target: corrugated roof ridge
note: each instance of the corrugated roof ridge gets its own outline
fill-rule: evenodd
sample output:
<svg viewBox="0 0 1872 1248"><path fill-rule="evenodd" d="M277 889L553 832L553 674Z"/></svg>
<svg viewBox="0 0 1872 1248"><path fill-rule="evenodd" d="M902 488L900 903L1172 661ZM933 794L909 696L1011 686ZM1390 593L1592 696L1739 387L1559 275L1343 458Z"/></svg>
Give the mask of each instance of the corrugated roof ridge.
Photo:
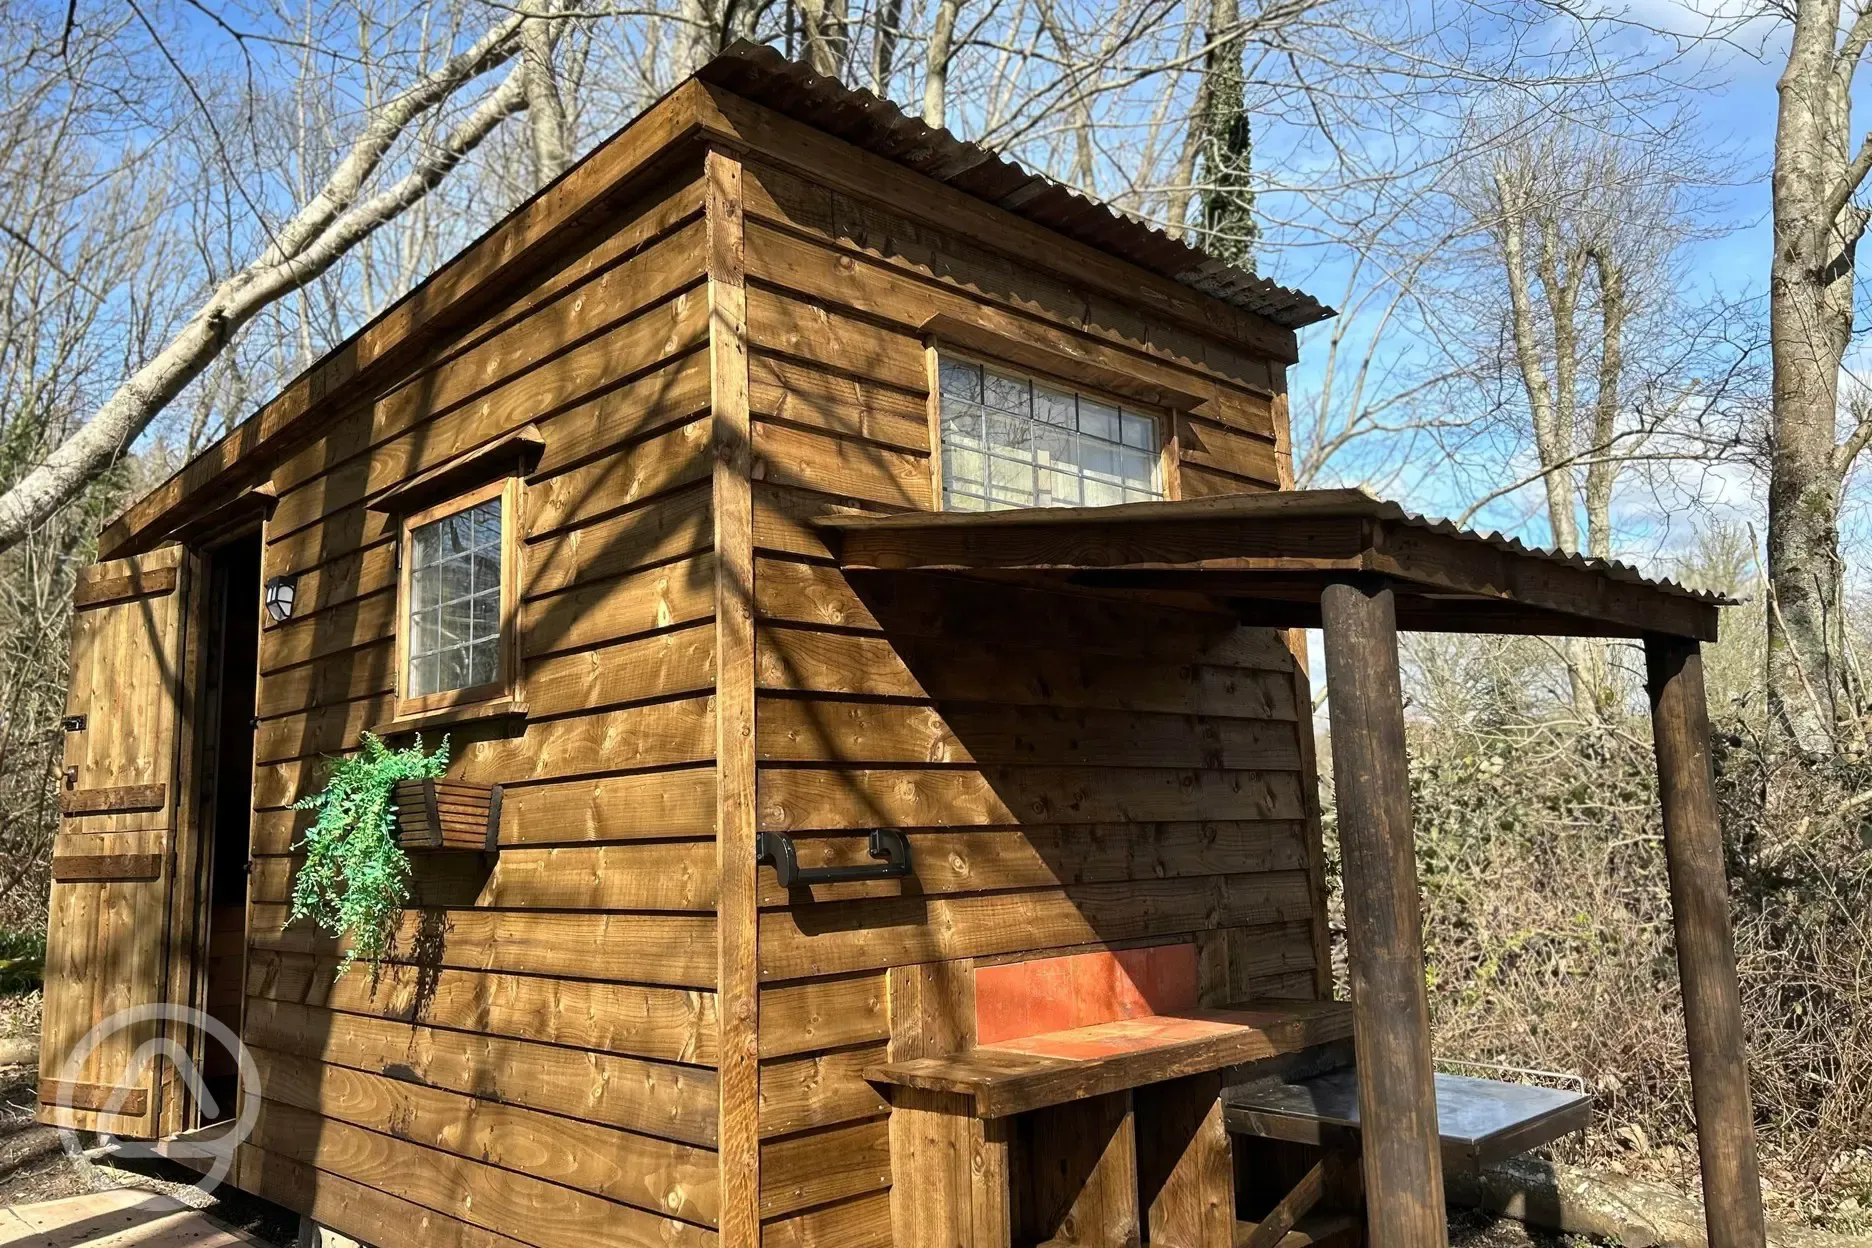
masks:
<svg viewBox="0 0 1872 1248"><path fill-rule="evenodd" d="M1141 217L1085 195L1006 154L928 124L872 92L817 73L764 44L739 39L696 72L705 81L747 95L765 105L984 200L1224 302L1294 330L1337 315L1311 296L1216 258ZM1005 190L980 185L989 169L1001 176L993 181L1016 178ZM835 112L829 119L815 109Z"/></svg>

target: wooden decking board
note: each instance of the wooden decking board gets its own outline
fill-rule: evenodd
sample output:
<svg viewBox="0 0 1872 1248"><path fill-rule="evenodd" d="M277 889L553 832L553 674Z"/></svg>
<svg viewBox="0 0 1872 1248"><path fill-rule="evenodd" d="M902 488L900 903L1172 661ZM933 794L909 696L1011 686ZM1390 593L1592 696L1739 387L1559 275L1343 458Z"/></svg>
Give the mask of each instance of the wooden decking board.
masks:
<svg viewBox="0 0 1872 1248"><path fill-rule="evenodd" d="M159 1248L266 1248L259 1240L214 1223L207 1216L166 1195L137 1188L123 1188L0 1209L0 1246L11 1248Z"/></svg>

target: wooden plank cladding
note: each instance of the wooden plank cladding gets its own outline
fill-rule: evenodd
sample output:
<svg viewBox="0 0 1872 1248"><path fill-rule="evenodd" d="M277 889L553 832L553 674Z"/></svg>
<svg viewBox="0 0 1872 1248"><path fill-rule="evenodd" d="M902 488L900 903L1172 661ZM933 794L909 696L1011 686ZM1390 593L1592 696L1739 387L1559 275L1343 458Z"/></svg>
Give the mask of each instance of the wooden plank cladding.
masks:
<svg viewBox="0 0 1872 1248"><path fill-rule="evenodd" d="M1311 972L1312 850L1293 657L1280 637L1202 607L929 575L846 575L826 562L824 546L794 518L837 507L922 511L936 506L925 324L962 317L1005 339L1010 360L1053 360L1053 371L1109 379L1115 371L1195 401L1178 426L1178 470L1228 477L1231 490L1276 487L1278 364L1151 318L852 192L758 160L746 165L748 301L754 458L758 826L795 835L803 864L863 863L865 828L904 828L917 865L915 881L779 890L763 870L759 950L763 1021L770 996L916 964L1201 936L1258 950L1212 982L1207 1005L1248 984L1250 961L1284 974ZM869 1138L887 1108L862 1076L877 1030L862 1026L771 1044L763 1037L761 1136L823 1142L814 1179L845 1234L889 1239L889 1205L871 1199L889 1183L864 1147L831 1144ZM761 1184L765 1239L783 1244L805 1229L789 1210L800 1200L777 1153Z"/></svg>
<svg viewBox="0 0 1872 1248"><path fill-rule="evenodd" d="M476 907L405 911L393 934L392 958L413 964L537 974L627 979L686 987L713 987L715 963L695 943L714 939L714 916L686 914L494 910ZM286 905L255 903L249 919L250 947L334 956L349 946L303 923L288 924Z"/></svg>
<svg viewBox="0 0 1872 1248"><path fill-rule="evenodd" d="M1198 310L1187 296L1183 308L1137 307L1138 298L1165 284L1119 263L1100 263L1043 231L931 186L928 182L770 115L749 121L798 138L798 145L780 146L751 163L748 214L836 240L851 251L880 256L997 305L1039 310L1062 325L1106 329L1114 339L1156 349L1185 367L1234 368L1243 381L1266 383L1292 345L1290 334L1256 335L1247 318ZM813 164L801 159L813 147Z"/></svg>
<svg viewBox="0 0 1872 1248"><path fill-rule="evenodd" d="M357 1181L489 1231L499 1226L526 1227L526 1242L540 1248L578 1248L591 1243L591 1227L603 1226L611 1242L645 1248L661 1245L711 1248L717 1237L708 1229L593 1196L516 1171L504 1170L269 1100L264 1103L252 1138L258 1147L323 1170L359 1176Z"/></svg>
<svg viewBox="0 0 1872 1248"><path fill-rule="evenodd" d="M481 1101L459 1093L347 1067L328 1067L258 1049L254 1055L270 1099L366 1129L610 1199L633 1208L713 1227L717 1212L716 1160L713 1151L517 1106Z"/></svg>
<svg viewBox="0 0 1872 1248"><path fill-rule="evenodd" d="M163 855L153 853L91 854L71 854L55 852L52 862L52 880L60 881L154 880L162 874Z"/></svg>
<svg viewBox="0 0 1872 1248"><path fill-rule="evenodd" d="M393 1211L428 1242L553 1248L593 1242L713 1245L721 1206L713 846L715 572L706 416L710 401L700 168L691 167L607 222L572 261L515 285L503 302L452 331L337 416L273 473L280 497L267 526L264 573L298 576L295 616L263 628L243 1035L261 1069L265 1102L239 1181L293 1208L325 1209L336 1226L367 1205ZM286 917L298 842L311 817L289 807L323 782L325 756L347 752L393 712L399 598L394 519L370 506L417 478L464 459L530 425L537 453L514 513L519 538L518 633L524 718L435 724L424 738L452 738L448 778L398 793L403 842L495 853L414 854L411 901L383 966L336 975L342 943ZM352 1223L352 1232L379 1243L383 1226ZM324 1202L325 1191L350 1192L342 1208Z"/></svg>
<svg viewBox="0 0 1872 1248"><path fill-rule="evenodd" d="M913 883L889 881L814 886L812 896L819 901L901 895L908 891L927 896L995 890L1207 876L1222 871L1306 870L1310 856L1308 831L1303 820L1238 821L1214 820L1153 823L1127 822L975 828L926 828L909 830L908 840L917 869ZM848 833L811 833L794 837L801 867L863 864L867 859L865 837ZM763 906L789 906L795 898L769 880L760 893Z"/></svg>
<svg viewBox="0 0 1872 1248"><path fill-rule="evenodd" d="M73 609L80 610L145 597L157 596L174 592L179 583L179 567L167 566L139 570L125 575L81 577L74 591Z"/></svg>
<svg viewBox="0 0 1872 1248"><path fill-rule="evenodd" d="M1009 362L1059 373L1094 386L1116 375L1197 401L1195 417L1180 426L1179 452L1189 463L1238 475L1245 488L1275 489L1279 484L1273 399L1284 391L1284 371L1276 362L1141 314L1073 283L910 220L899 210L754 162L748 175L749 276L775 291L778 303L753 293L749 304L762 308L760 345L910 389L918 386L911 355L933 320L966 323L965 352L980 355L984 341L1001 340ZM821 311L789 310L791 299L803 299ZM879 328L866 331L850 313L873 319Z"/></svg>
<svg viewBox="0 0 1872 1248"><path fill-rule="evenodd" d="M351 1015L340 1017L326 1011L274 1001L250 1000L244 1026L250 1044L326 1064L364 1070L505 1104L526 1106L678 1142L713 1147L715 1138L715 1074L706 1068L561 1048L530 1041L514 1041Z"/></svg>
<svg viewBox="0 0 1872 1248"><path fill-rule="evenodd" d="M1291 940L1309 913L1310 893L1304 872L1262 873L1006 893L985 893L927 901L912 897L807 905L763 914L760 955L763 978L788 979L982 955L1026 952L1238 927L1266 927Z"/></svg>

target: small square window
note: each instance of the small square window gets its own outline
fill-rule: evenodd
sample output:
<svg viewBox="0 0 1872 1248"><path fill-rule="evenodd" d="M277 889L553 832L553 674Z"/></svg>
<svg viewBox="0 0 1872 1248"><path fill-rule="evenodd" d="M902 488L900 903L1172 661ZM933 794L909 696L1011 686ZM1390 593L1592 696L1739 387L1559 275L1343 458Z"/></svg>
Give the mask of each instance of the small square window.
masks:
<svg viewBox="0 0 1872 1248"><path fill-rule="evenodd" d="M398 716L406 716L513 694L513 624L517 591L515 584L515 480L500 481L403 519L402 540L403 577L399 645Z"/></svg>
<svg viewBox="0 0 1872 1248"><path fill-rule="evenodd" d="M1160 460L1162 441L1159 419L1115 402L948 356L939 358L943 508L970 512L1015 507L1105 505L1165 498Z"/></svg>

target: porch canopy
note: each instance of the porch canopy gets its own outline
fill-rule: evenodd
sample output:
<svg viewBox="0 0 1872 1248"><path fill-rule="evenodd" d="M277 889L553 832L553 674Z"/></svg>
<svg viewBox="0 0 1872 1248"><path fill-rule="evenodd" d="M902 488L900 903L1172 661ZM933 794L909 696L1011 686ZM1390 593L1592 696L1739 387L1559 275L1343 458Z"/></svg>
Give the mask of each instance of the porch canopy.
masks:
<svg viewBox="0 0 1872 1248"><path fill-rule="evenodd" d="M1644 644L1710 1242L1714 1248L1759 1248L1765 1241L1740 1004L1711 762L1699 644L1716 639L1718 610L1730 600L1643 576L1630 566L1546 551L1417 516L1360 490L1319 490L1084 508L824 516L815 520L844 570L938 572L1001 580L1053 581L1120 592L1194 594L1226 604L1245 624L1322 629L1344 878L1370 1243L1377 1246L1442 1245L1447 1241L1396 635L1398 630L1637 638Z"/></svg>
<svg viewBox="0 0 1872 1248"><path fill-rule="evenodd" d="M841 565L847 568L997 573L1020 571L1094 587L1189 591L1228 601L1247 622L1282 627L1321 627L1321 595L1326 586L1360 572L1385 578L1392 586L1398 629L1419 631L1639 638L1650 633L1714 642L1718 608L1729 600L1645 577L1626 565L1531 549L1522 543L1423 518L1360 490L1342 489L1250 494L1093 508L1037 508L983 512L932 512L820 518L816 524L837 534Z"/></svg>

